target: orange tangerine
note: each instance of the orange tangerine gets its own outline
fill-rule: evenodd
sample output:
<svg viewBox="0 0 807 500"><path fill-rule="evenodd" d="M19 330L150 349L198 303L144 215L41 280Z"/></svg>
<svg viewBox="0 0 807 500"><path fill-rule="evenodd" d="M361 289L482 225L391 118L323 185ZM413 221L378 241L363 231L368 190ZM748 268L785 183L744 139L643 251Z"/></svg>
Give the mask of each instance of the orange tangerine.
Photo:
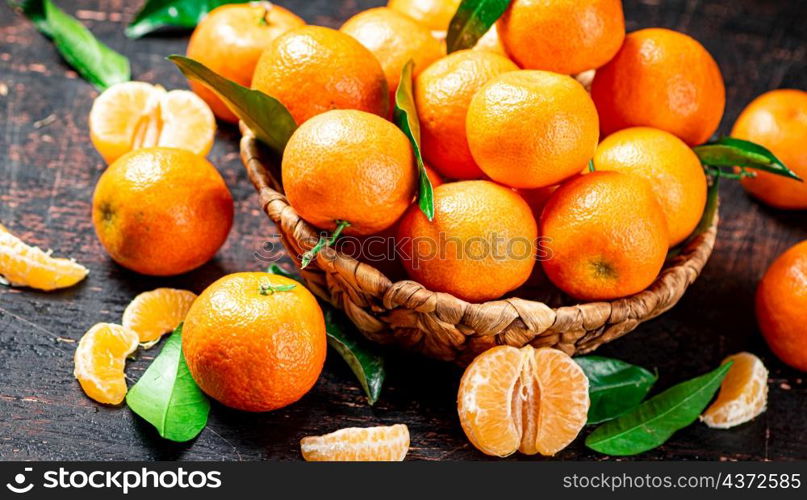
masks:
<svg viewBox="0 0 807 500"><path fill-rule="evenodd" d="M447 31L450 22L462 0L389 0L388 7L412 18L433 31Z"/></svg>
<svg viewBox="0 0 807 500"><path fill-rule="evenodd" d="M365 428L346 428L321 436L311 436L301 439L301 452L306 461L403 461L409 449L410 438L407 426L402 424L397 424L390 426L380 426Z"/></svg>
<svg viewBox="0 0 807 500"><path fill-rule="evenodd" d="M710 427L724 429L730 428L749 421L765 411L767 402L768 386L768 371L759 358L749 352L743 352L727 357L722 363L733 362L731 367L721 385L718 397L699 418Z"/></svg>
<svg viewBox="0 0 807 500"><path fill-rule="evenodd" d="M13 286L25 286L47 291L73 286L85 278L89 272L87 268L77 263L71 259L51 257L50 252L43 251L37 247L27 245L17 237L12 234L0 224L0 274Z"/></svg>
<svg viewBox="0 0 807 500"><path fill-rule="evenodd" d="M124 327L137 332L141 343L150 343L159 340L161 336L174 330L184 319L190 307L196 298L196 294L191 291L168 288L159 288L154 290L141 293L132 300L124 311L122 322Z"/></svg>
<svg viewBox="0 0 807 500"><path fill-rule="evenodd" d="M119 404L123 401L128 389L126 383L124 372L126 358L137 349L139 340L137 333L119 325L100 323L95 325L83 335L79 342L74 358L74 375L78 380L87 396L98 402L106 404Z"/></svg>

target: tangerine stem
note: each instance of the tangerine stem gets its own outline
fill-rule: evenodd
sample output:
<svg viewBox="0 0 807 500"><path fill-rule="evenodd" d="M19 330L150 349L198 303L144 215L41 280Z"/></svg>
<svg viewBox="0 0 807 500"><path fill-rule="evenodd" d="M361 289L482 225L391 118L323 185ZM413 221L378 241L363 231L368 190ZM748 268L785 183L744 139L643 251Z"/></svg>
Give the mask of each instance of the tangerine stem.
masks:
<svg viewBox="0 0 807 500"><path fill-rule="evenodd" d="M593 159L590 159L588 163L588 171L590 172L594 172L596 171Z"/></svg>
<svg viewBox="0 0 807 500"><path fill-rule="evenodd" d="M276 292L289 291L295 288L297 286L293 284L283 285L272 285L268 281L260 283L260 295L268 295L272 294Z"/></svg>
<svg viewBox="0 0 807 500"><path fill-rule="evenodd" d="M338 225L330 237L322 236L314 247L310 250L304 253L301 259L301 269L305 269L324 247L332 245L341 235L344 229L350 226L349 221L335 221Z"/></svg>

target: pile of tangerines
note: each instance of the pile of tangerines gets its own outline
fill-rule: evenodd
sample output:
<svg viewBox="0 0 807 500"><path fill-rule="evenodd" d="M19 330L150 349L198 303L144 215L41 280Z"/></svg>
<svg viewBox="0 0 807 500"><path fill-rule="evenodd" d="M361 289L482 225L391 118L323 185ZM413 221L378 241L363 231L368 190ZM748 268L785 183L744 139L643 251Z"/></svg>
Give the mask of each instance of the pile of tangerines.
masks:
<svg viewBox="0 0 807 500"><path fill-rule="evenodd" d="M399 255L389 257L425 287L474 302L498 299L541 273L568 296L580 301L617 299L645 290L658 275L670 249L686 241L701 220L707 200L707 175L692 147L704 143L716 132L725 108L725 86L717 63L699 41L670 29L650 28L627 34L620 0L555 1L513 0L503 16L475 47L447 54L444 36L460 0L390 0L389 5L359 13L337 30L307 24L289 10L263 2L220 6L203 19L191 37L187 54L226 78L274 97L286 107L298 126L282 154L282 182L288 201L303 219L321 229L361 237L388 234L400 242ZM99 179L93 200L93 220L100 242L116 262L139 273L162 276L188 272L211 259L226 239L233 219L233 200L222 178L207 160L218 120L237 123L236 114L206 86L191 81L193 93L133 82L115 85L97 98L89 118L92 142L110 166ZM322 368L326 346L323 316L312 294L290 279L264 273L242 273L221 278L197 298L171 289L134 300L120 329L105 327L82 339L75 372L85 387L105 387L98 367L113 349L121 362L107 371L118 385L101 401L118 404L126 393L122 360L139 343L152 342L184 320L183 351L194 379L204 392L227 405L250 411L269 411L295 402L313 386ZM517 451L552 455L572 442L586 422L588 383L580 368L559 350L497 347L479 356L465 372L458 396L459 419L471 442L486 454L506 455ZM807 243L801 243L776 262L764 279L757 295L759 323L773 350L787 363L807 371ZM765 145L799 175L807 178L807 158L801 143L807 135L807 92L778 89L757 98L740 116L731 135ZM340 432L303 441L303 454L310 459L403 459L410 439L404 425ZM418 171L410 139L391 121L403 67L414 61L414 99L422 135L422 153L433 188L434 216L430 219L417 205ZM762 201L783 209L807 209L807 184L761 172L742 181L747 190ZM426 250L446 240L456 245L435 253ZM536 263L539 240L548 258Z"/></svg>

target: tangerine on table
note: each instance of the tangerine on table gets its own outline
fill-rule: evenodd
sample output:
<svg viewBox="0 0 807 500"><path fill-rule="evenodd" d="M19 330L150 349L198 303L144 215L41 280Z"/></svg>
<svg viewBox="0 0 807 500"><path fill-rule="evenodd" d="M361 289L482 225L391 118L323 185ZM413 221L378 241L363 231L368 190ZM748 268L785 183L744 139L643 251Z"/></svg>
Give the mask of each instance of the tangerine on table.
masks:
<svg viewBox="0 0 807 500"><path fill-rule="evenodd" d="M196 297L194 293L189 291L169 288L159 288L154 290L141 293L131 301L124 311L122 321L122 326L138 333L140 343L153 343L160 339L162 335L172 332L182 322Z"/></svg>
<svg viewBox="0 0 807 500"><path fill-rule="evenodd" d="M710 427L724 429L730 428L749 421L765 411L767 402L768 388L768 371L759 358L750 353L743 352L727 357L722 364L729 362L733 363L721 385L718 397L699 418Z"/></svg>
<svg viewBox="0 0 807 500"><path fill-rule="evenodd" d="M416 105L420 121L422 136L422 149L425 160L443 176L450 179L472 179L485 177L471 155L466 134L466 115L473 96L483 85L498 75L519 69L514 63L505 57L488 51L462 50L453 53L433 63L416 78L414 89Z"/></svg>
<svg viewBox="0 0 807 500"><path fill-rule="evenodd" d="M564 352L550 348L516 347L503 345L494 347L477 356L463 374L458 393L458 413L462 427L471 443L485 454L502 457L510 455L516 451L530 455L539 454L551 456L569 445L576 437L585 424L590 403L588 380L580 367Z"/></svg>
<svg viewBox="0 0 807 500"><path fill-rule="evenodd" d="M412 18L432 31L446 31L462 0L389 0L388 7Z"/></svg>
<svg viewBox="0 0 807 500"><path fill-rule="evenodd" d="M536 223L528 205L516 192L489 181L480 180L446 183L434 189L434 219L430 222L416 204L411 206L399 224L398 239L401 259L410 277L434 291L450 293L464 300L478 302L496 298L519 287L528 279L535 264Z"/></svg>
<svg viewBox="0 0 807 500"><path fill-rule="evenodd" d="M215 117L206 103L193 92L182 90L166 91L163 87L143 82L123 82L111 86L94 100L89 117L90 139L100 154L109 165L127 152L148 147L173 147L187 150L202 156L207 155L213 144L216 128Z"/></svg>
<svg viewBox="0 0 807 500"><path fill-rule="evenodd" d="M481 170L494 181L516 188L536 188L554 185L582 171L594 154L599 137L599 129L597 111L592 100L581 84L568 76L544 71L522 70L502 74L490 80L474 96L467 111L466 122L467 141L474 160Z"/></svg>
<svg viewBox="0 0 807 500"><path fill-rule="evenodd" d="M0 273L12 286L25 286L45 291L49 291L72 286L84 279L90 270L70 259L52 257L49 252L43 251L37 247L27 245L20 239L8 231L4 226L0 225Z"/></svg>
<svg viewBox="0 0 807 500"><path fill-rule="evenodd" d="M380 426L364 428L346 428L321 436L309 436L302 439L300 443L303 457L306 461L402 461L408 452L410 441L409 431L406 425L397 424L390 426Z"/></svg>
<svg viewBox="0 0 807 500"><path fill-rule="evenodd" d="M615 299L640 292L653 283L664 263L669 245L669 237L663 212L647 180L637 176L614 172L602 172L598 171L569 180L558 188L544 207L540 221L540 231L543 245L549 256L542 264L547 277L559 288L574 298L587 301Z"/></svg>
<svg viewBox="0 0 807 500"><path fill-rule="evenodd" d="M780 89L765 93L753 100L741 113L734 125L730 136L755 142L771 150L779 159L802 179L807 179L807 149L804 144L807 133L807 92L793 89ZM757 177L752 178L744 178L740 181L747 192L767 204L781 209L800 210L807 209L807 183L761 171L754 171Z"/></svg>
<svg viewBox="0 0 807 500"><path fill-rule="evenodd" d="M621 0L513 0L498 23L499 35L508 54L523 68L545 70L565 74L575 74L587 70L598 68L608 62L618 51L625 36L625 23Z"/></svg>
<svg viewBox="0 0 807 500"><path fill-rule="evenodd" d="M289 278L269 273L246 272L228 275L211 284L193 303L184 321L182 347L192 377L205 393L227 406L241 410L257 412L274 410L291 404L308 392L318 379L325 360L327 347L324 317L315 297L301 284Z"/></svg>
<svg viewBox="0 0 807 500"><path fill-rule="evenodd" d="M647 28L628 34L621 48L614 58L596 72L592 83L591 94L599 112L601 132L605 135L633 126L649 126L673 133L691 146L703 143L715 132L721 120L725 106L725 87L719 67L707 50L696 40L685 34L662 28Z"/></svg>
<svg viewBox="0 0 807 500"><path fill-rule="evenodd" d="M298 125L316 115L335 109L355 109L387 117L390 108L387 81L380 63L370 51L349 35L332 29L315 26L305 26L287 32L277 38L262 54L256 66L251 86L277 99L289 110Z"/></svg>
<svg viewBox="0 0 807 500"><path fill-rule="evenodd" d="M87 396L100 403L116 405L122 403L128 390L126 383L124 371L126 358L137 349L139 341L137 333L119 325L100 323L95 325L83 335L78 344L74 357L74 375L78 380Z"/></svg>
<svg viewBox="0 0 807 500"><path fill-rule="evenodd" d="M306 24L304 20L288 10L267 1L221 5L209 12L199 23L191 35L187 50L187 56L201 62L218 74L243 86L250 87L256 64L261 54L275 38L288 31ZM228 122L237 123L239 118L210 90L205 85L190 79L190 86L211 108L217 117Z"/></svg>
<svg viewBox="0 0 807 500"><path fill-rule="evenodd" d="M299 127L288 141L282 160L282 179L285 193L290 203L303 219L322 229L334 230L342 220L350 223L344 234L367 235L379 232L393 225L410 205L414 197L418 178L410 141L396 126L380 117L366 112L351 110L334 110L316 116Z"/></svg>
<svg viewBox="0 0 807 500"><path fill-rule="evenodd" d="M373 53L379 61L386 76L390 94L390 104L392 109L403 67L410 60L414 61L413 73L415 77L434 61L445 55L445 50L440 42L434 38L429 30L412 19L389 8L379 7L361 12L344 23L339 30L353 37Z"/></svg>
<svg viewBox="0 0 807 500"><path fill-rule="evenodd" d="M707 197L707 182L703 167L699 159L692 149L675 136L662 130L646 127L634 127L615 132L600 143L594 157L594 163L597 170L604 171L615 171L642 176L649 181L665 215L670 237L670 247L683 241L692 233L702 217Z"/></svg>
<svg viewBox="0 0 807 500"><path fill-rule="evenodd" d="M801 371L807 371L807 239L788 249L773 262L764 275L757 288L755 301L757 323L768 345L777 357L785 363Z"/></svg>
<svg viewBox="0 0 807 500"><path fill-rule="evenodd" d="M210 260L226 240L232 223L234 207L231 195L223 179L214 166L203 158L185 150L170 148L147 148L131 152L118 159L100 177L93 196L93 224L100 241L113 260L125 267L142 274L161 276L181 274L196 268Z"/></svg>

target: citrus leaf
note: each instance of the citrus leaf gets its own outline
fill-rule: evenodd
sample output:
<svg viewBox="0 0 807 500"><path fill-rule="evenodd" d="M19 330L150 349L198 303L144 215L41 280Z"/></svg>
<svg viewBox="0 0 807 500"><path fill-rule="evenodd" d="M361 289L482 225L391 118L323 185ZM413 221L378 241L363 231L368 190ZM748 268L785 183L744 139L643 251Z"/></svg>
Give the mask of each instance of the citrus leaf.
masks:
<svg viewBox="0 0 807 500"><path fill-rule="evenodd" d="M704 410L713 397L732 364L726 363L713 371L685 382L678 384L651 398L629 412L600 426L586 438L585 445L593 450L604 454L620 456L635 455L655 448L663 444L677 431L692 424Z"/></svg>
<svg viewBox="0 0 807 500"><path fill-rule="evenodd" d="M325 319L328 343L345 361L358 380L367 397L368 402L371 406L378 400L386 374L384 364L384 358L379 354L377 349L355 331L353 324L339 311L331 305L319 300ZM274 263L268 268L268 272L294 279L302 283L302 279L298 276L285 271Z"/></svg>
<svg viewBox="0 0 807 500"><path fill-rule="evenodd" d="M77 20L57 7L49 0L26 0L12 5L20 9L35 25L39 31L53 40L54 44L66 62L71 66L86 80L102 91L114 84L130 80L130 66L127 58L108 47L93 36L91 32Z"/></svg>
<svg viewBox="0 0 807 500"><path fill-rule="evenodd" d="M414 64L413 60L409 60L403 68L399 85L396 91L394 116L396 124L406 134L410 141L418 167L419 183L418 206L431 222L434 217L434 210L433 187L425 169L420 146L420 125L414 100L413 87L413 70Z"/></svg>
<svg viewBox="0 0 807 500"><path fill-rule="evenodd" d="M207 13L224 4L243 3L248 0L147 0L132 22L125 30L126 35L131 38L137 38L164 27L192 28L196 26Z"/></svg>
<svg viewBox="0 0 807 500"><path fill-rule="evenodd" d="M587 356L573 358L583 370L589 380L589 388L590 404L587 424L591 425L614 419L639 405L657 380L657 375L641 367L615 359L598 356Z"/></svg>
<svg viewBox="0 0 807 500"><path fill-rule="evenodd" d="M702 163L708 167L741 167L759 170L801 181L800 177L777 158L771 151L760 145L749 141L728 137L722 137L715 141L702 145L693 148Z"/></svg>
<svg viewBox="0 0 807 500"><path fill-rule="evenodd" d="M448 54L460 50L473 48L481 37L487 32L504 13L510 4L510 0L463 0L459 6L449 25L446 41Z"/></svg>
<svg viewBox="0 0 807 500"><path fill-rule="evenodd" d="M250 89L217 74L198 61L179 55L172 55L167 58L173 62L188 79L196 80L205 85L212 91L250 128L257 138L271 148L276 154L281 155L289 139L296 128L296 124L290 113L280 101L257 90Z"/></svg>
<svg viewBox="0 0 807 500"><path fill-rule="evenodd" d="M127 392L126 401L132 411L156 427L160 436L171 441L184 442L195 438L206 425L210 408L209 401L192 378L183 355L181 343L182 325L179 325L167 340L160 353L134 386Z"/></svg>

